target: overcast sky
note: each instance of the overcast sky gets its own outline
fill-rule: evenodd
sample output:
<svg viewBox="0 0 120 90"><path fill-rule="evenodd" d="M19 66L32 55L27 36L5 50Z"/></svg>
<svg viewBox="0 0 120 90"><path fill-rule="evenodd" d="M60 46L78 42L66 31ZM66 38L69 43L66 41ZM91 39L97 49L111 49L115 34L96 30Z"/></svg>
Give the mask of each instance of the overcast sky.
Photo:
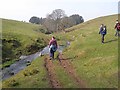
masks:
<svg viewBox="0 0 120 90"><path fill-rule="evenodd" d="M97 17L109 15L116 14L118 13L118 1L120 0L0 0L0 18L12 19L22 21L27 21L27 23L32 16L43 17L44 19L48 13L52 13L52 11L56 9L60 9L64 10L68 17L69 16L73 14L78 14L82 16L85 20L86 21Z"/></svg>

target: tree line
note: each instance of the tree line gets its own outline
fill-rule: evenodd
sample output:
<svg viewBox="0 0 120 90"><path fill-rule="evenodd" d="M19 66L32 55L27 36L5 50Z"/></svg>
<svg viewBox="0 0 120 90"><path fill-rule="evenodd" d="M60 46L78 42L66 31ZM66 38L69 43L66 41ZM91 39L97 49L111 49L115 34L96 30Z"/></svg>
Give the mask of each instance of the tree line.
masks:
<svg viewBox="0 0 120 90"><path fill-rule="evenodd" d="M68 17L65 13L65 11L61 9L56 9L55 11L54 9L52 13L47 15L46 18L42 18L41 16L41 18L34 16L30 18L29 22L36 24L40 24L44 26L44 27L48 32L53 33L51 32L65 31L65 29L73 26L84 22L84 21L83 17L78 14L74 14Z"/></svg>

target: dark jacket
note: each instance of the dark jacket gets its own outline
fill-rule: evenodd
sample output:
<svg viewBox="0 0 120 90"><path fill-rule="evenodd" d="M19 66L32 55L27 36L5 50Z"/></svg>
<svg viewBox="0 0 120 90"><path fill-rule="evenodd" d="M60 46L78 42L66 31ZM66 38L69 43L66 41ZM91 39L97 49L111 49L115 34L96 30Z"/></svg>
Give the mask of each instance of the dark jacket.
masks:
<svg viewBox="0 0 120 90"><path fill-rule="evenodd" d="M106 35L107 33L107 29L104 27L100 27L100 29L99 34Z"/></svg>

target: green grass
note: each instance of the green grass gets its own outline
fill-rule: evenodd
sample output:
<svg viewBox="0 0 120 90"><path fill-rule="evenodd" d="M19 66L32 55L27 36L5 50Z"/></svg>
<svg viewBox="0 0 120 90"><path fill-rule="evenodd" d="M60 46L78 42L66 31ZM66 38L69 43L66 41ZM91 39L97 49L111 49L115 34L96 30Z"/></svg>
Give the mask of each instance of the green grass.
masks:
<svg viewBox="0 0 120 90"><path fill-rule="evenodd" d="M64 33L62 32L58 34L58 33L53 34L57 39L59 44L64 45L66 44L66 41L70 41L71 45L64 49L63 53L64 57L69 58L71 58L70 61L73 65L77 75L83 80L85 80L86 84L90 88L117 88L118 86L118 38L114 36L115 32L114 28L115 22L116 18L117 20L117 15L112 15L110 16L102 17L91 20L76 26L74 26L68 29L65 30L71 32ZM7 80L3 81L3 87L38 87L50 87L48 83L48 79L44 81L42 81L42 77L46 77L46 72L44 66L43 68L43 63L44 57L40 58L39 58L32 63L32 65L31 65L24 70L20 72L16 75L12 77ZM72 80L68 74L58 65L58 61L54 61L53 63L55 66L56 77L57 77L62 85L66 88L70 88L75 87L75 88L79 87L75 85L74 80ZM106 25L107 27L107 34L105 37L105 44L101 44L101 37L98 33L99 31L99 27L102 23ZM32 41L33 40L23 41L19 36L18 40L20 38L22 42L27 42L24 44L26 47L27 43L28 43ZM37 37L34 35L30 34L30 38ZM22 35L28 39L27 35ZM57 53L59 52L55 53L55 57L59 54ZM11 81L12 85L9 83ZM37 32L31 31L35 33ZM50 37L52 36L51 34Z"/></svg>
<svg viewBox="0 0 120 90"><path fill-rule="evenodd" d="M12 88L17 88L15 87L20 88L24 88L22 87L27 88L46 88L50 87L49 82L48 80L46 71L44 67L44 57L40 57L38 58L32 62L32 64L23 70L19 72L19 73L12 77L4 81L3 80L2 87L5 88L9 88L7 87Z"/></svg>
<svg viewBox="0 0 120 90"><path fill-rule="evenodd" d="M49 36L48 36L43 33L36 31L39 30L43 27L41 25L37 25L29 23L22 22L18 21L3 19L2 20L2 32L3 48L3 60L4 62L8 60L7 59L11 60L15 60L19 58L22 55L26 55L34 53L38 51L47 45L47 44L49 40Z"/></svg>
<svg viewBox="0 0 120 90"><path fill-rule="evenodd" d="M2 22L2 27L3 25L2 30L3 38L8 38L15 39L15 38L19 40L20 40L20 41L24 46L28 46L26 45L29 44L33 42L38 38L42 39L46 39L46 35L41 33L42 32L36 32L36 30L38 30L42 28L42 26L29 23L20 22L20 21L7 20L3 19Z"/></svg>
<svg viewBox="0 0 120 90"><path fill-rule="evenodd" d="M92 88L117 88L118 86L118 79L117 75L118 71L118 38L114 36L115 32L114 28L116 17L117 19L117 15L111 15L113 16L102 17L92 20L91 20L80 25L75 26L69 29L66 30L71 32L68 33L63 35L64 34L59 35L63 38L67 38L65 39L71 40L71 46L64 50L64 55L69 58L73 58L71 61L76 68L77 74L81 77L87 81L89 87L90 86ZM107 34L105 37L105 42L108 42L104 44L101 44L101 37L98 33L99 31L99 27L102 23L106 25L107 27ZM71 31L73 29L75 31Z"/></svg>
<svg viewBox="0 0 120 90"><path fill-rule="evenodd" d="M58 79L59 79L59 81L62 85L62 87L67 88L78 88L80 87L76 85L74 81L69 75L70 74L66 73L66 71L62 68L61 67L63 66L60 66L59 61L56 61L54 62L56 74Z"/></svg>

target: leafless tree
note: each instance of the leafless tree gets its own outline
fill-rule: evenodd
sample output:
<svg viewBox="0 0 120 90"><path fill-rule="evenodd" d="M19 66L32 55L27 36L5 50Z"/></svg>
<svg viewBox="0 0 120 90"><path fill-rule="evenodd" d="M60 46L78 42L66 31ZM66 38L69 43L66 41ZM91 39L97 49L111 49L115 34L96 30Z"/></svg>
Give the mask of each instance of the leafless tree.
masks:
<svg viewBox="0 0 120 90"><path fill-rule="evenodd" d="M65 10L59 9L55 9L57 10L52 10L54 11L50 14L47 14L46 19L42 21L44 21L43 25L47 28L47 30L52 32L65 31L65 28L68 28L78 24L84 22L84 20L81 15L80 17L78 14L74 14L68 17L67 16L64 11Z"/></svg>
<svg viewBox="0 0 120 90"><path fill-rule="evenodd" d="M61 25L60 27L61 23L61 19L66 16L65 12L64 11L60 9L55 9L57 10L52 10L54 11L50 14L48 14L44 23L44 24L48 29L50 31L60 31L61 29Z"/></svg>

